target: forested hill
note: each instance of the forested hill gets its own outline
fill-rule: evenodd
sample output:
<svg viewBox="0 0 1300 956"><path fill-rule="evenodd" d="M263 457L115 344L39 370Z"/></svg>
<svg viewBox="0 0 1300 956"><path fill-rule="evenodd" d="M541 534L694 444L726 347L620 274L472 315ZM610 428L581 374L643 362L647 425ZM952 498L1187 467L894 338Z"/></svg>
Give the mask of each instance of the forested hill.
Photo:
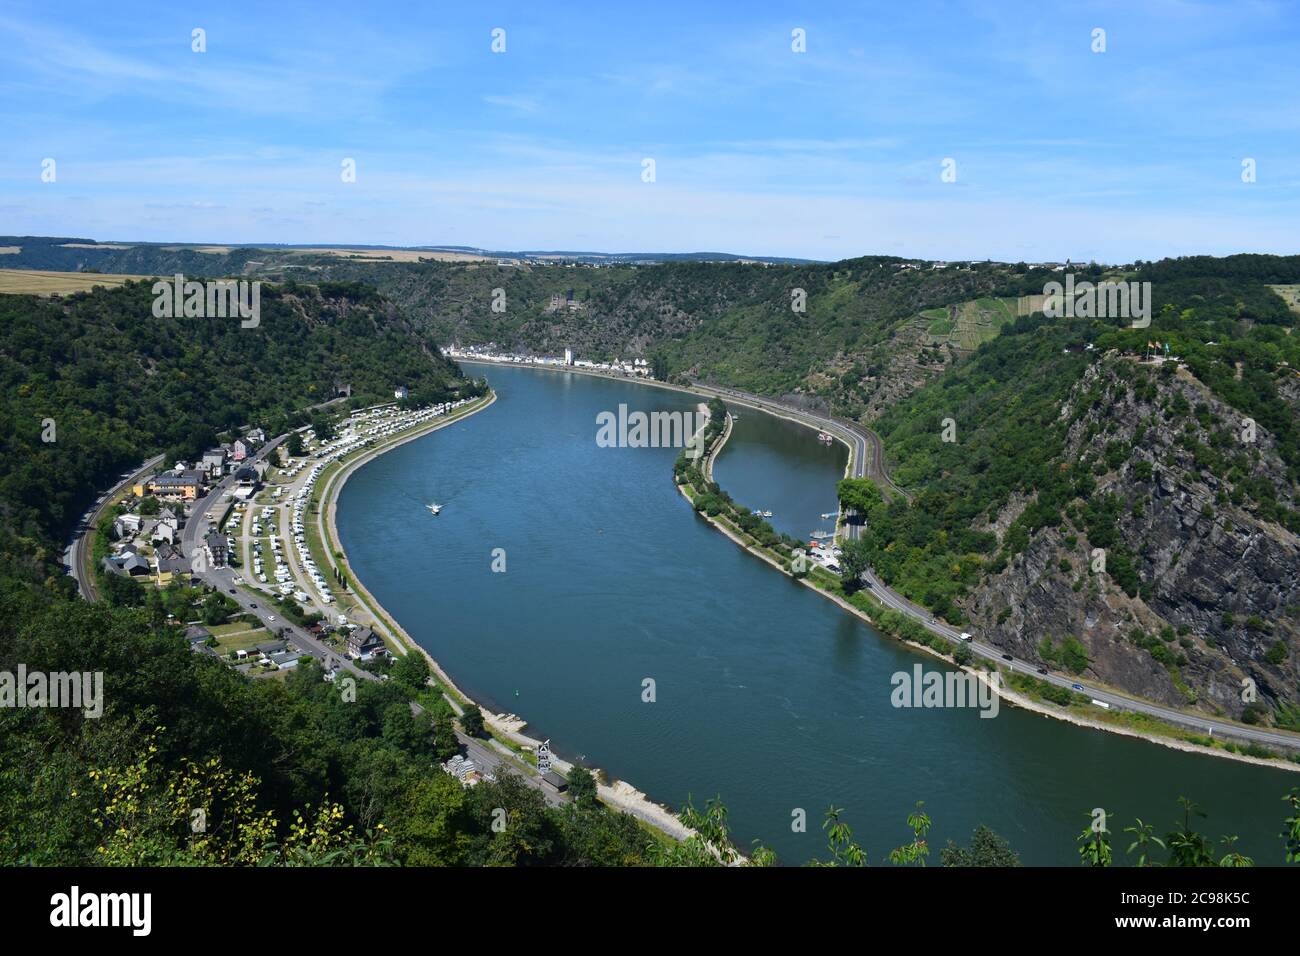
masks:
<svg viewBox="0 0 1300 956"><path fill-rule="evenodd" d="M233 428L261 426L272 435L303 421L305 408L334 399L337 386L350 385L356 402L391 399L396 386L405 385L414 394L448 395L465 384L458 367L442 358L434 342L370 288L346 284L264 286L259 325L244 329L239 318L154 318L151 282L142 282L54 299L0 295L0 510L6 528L33 543L57 542L81 510L123 470L161 451L171 460L189 460Z"/></svg>
<svg viewBox="0 0 1300 956"><path fill-rule="evenodd" d="M963 622L1022 659L1075 671L1161 702L1300 730L1300 337L1293 300L1297 260L1247 256L1144 264L1132 277L1151 282L1155 303L1151 327L1134 330L1122 322L1022 317L964 362L891 408L877 422L894 478L913 492L913 502L880 503L867 518L868 559L890 583L953 622ZM1167 348L1171 361L1155 364L1141 360Z"/></svg>

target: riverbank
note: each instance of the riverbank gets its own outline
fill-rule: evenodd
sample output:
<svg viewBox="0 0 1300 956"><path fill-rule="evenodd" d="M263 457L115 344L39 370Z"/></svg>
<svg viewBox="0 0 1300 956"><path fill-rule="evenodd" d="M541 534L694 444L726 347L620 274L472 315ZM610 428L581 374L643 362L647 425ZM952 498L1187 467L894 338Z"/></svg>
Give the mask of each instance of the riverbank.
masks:
<svg viewBox="0 0 1300 956"><path fill-rule="evenodd" d="M1300 772L1300 763L1283 755L1267 756L1249 752L1251 745L1220 741L1137 711L1099 709L1094 704L1075 702L1063 706L1012 688L1009 677L1025 683L1036 679L1016 671L1008 672L999 664L993 669L960 663L955 658L960 646L939 637L931 644L913 639L902 628L914 621L885 607L883 600L880 609L873 614L873 606L854 603L854 599L869 601L866 589L850 597L844 594L837 578L817 566L804 576L791 575L790 568L775 554L725 518L696 511L704 520L753 556L834 602L842 609L862 619L877 631L917 651L973 674L991 685L1004 702L1041 716L1062 720L1077 726L1135 738L1180 751L1214 756L1272 768ZM700 471L706 481L712 481L712 465L732 432L727 426L706 452ZM688 483L678 483L678 491L694 506L699 489ZM901 618L900 626L890 626L890 614ZM1089 714L1067 709L1080 706L1089 708ZM1003 676L996 682L988 679L993 672Z"/></svg>
<svg viewBox="0 0 1300 956"><path fill-rule="evenodd" d="M435 658L424 648L386 611L353 570L340 541L336 523L338 498L351 475L364 465L404 444L461 421L491 406L498 396L491 391L483 401L469 404L455 414L371 448L344 464L325 481L321 489L318 518L326 560L345 574L354 594L371 618L369 625L401 653L415 652L423 655L458 715L467 705L479 705L463 691ZM637 819L674 839L683 840L694 834L678 820L672 809L651 801L647 795L626 781L612 779L599 783L606 776L597 768L589 768L598 779L598 795L604 803ZM480 707L492 735L501 746L510 746L522 760L530 757L542 742L522 732L528 723L514 714L494 714ZM551 764L562 773L568 773L574 765L554 755Z"/></svg>
<svg viewBox="0 0 1300 956"><path fill-rule="evenodd" d="M457 359L457 363L532 369L542 371L578 374L613 381L649 386L677 392L698 395L707 398L718 398L729 404L737 404L810 428L821 430L823 426L813 424L800 418L796 412L768 407L736 397L733 390L721 387L715 389L707 386L686 386L667 383L654 379L608 373L594 370L565 366L552 366L513 362ZM846 465L845 477L850 477L857 463L854 445L834 430L828 432L834 440L844 445L849 451L849 459Z"/></svg>

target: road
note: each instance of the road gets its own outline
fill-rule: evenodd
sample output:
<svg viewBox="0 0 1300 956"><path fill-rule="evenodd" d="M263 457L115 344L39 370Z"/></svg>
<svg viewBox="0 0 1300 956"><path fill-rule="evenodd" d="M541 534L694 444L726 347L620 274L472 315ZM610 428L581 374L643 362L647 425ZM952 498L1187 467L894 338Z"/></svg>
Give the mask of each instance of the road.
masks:
<svg viewBox="0 0 1300 956"><path fill-rule="evenodd" d="M1105 703L1112 708L1144 713L1195 732L1293 750L1300 749L1300 735L1283 731L1251 727L1197 714L1191 714L1085 683L1075 676L1038 672L1039 665L1006 657L1005 649L975 639L967 643L975 655L1060 687L1073 689L1077 684L1091 699ZM794 418L844 437L853 449L851 477L870 477L891 491L911 500L910 494L896 485L885 469L882 443L878 435L865 426L844 420L822 416L734 389L696 383L693 390L715 393L727 400ZM930 631L955 643L960 643L961 630L935 620L931 611L914 604L890 588L869 568L861 578L869 591L883 605L915 619ZM849 537L857 537L862 527L856 524L845 524Z"/></svg>
<svg viewBox="0 0 1300 956"><path fill-rule="evenodd" d="M837 436L847 442L852 449L852 466L849 476L855 478L868 477L882 486L886 495L897 494L911 501L910 493L898 486L889 475L884 464L883 442L873 430L857 422L833 416L827 416L753 394L722 386L693 383L692 390L712 393L733 402L792 418Z"/></svg>
<svg viewBox="0 0 1300 956"><path fill-rule="evenodd" d="M87 600L95 600L97 596L94 587L94 570L90 565L92 557L88 546L90 535L106 509L117 496L138 479L152 474L154 470L163 460L163 455L159 454L125 476L115 485L96 500L79 520L73 532L73 538L65 552L64 563L76 581L80 595Z"/></svg>

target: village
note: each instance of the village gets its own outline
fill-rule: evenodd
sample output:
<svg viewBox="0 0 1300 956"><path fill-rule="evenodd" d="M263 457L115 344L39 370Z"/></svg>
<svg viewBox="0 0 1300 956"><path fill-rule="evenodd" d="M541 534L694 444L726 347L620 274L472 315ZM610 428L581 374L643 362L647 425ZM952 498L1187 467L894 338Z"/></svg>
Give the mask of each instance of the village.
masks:
<svg viewBox="0 0 1300 956"><path fill-rule="evenodd" d="M538 356L496 351L493 343L485 346L447 346L440 349L445 357L461 360L562 368L567 367L587 371L654 379L648 360L640 358L630 360L616 359L612 362L598 362L575 358L572 349L565 349L564 356Z"/></svg>
<svg viewBox="0 0 1300 956"><path fill-rule="evenodd" d="M192 462L176 461L170 469L135 479L102 523L97 549L102 584L109 590L148 588L165 607L169 620L185 627L185 638L196 653L211 654L251 677L282 676L306 657L316 657L332 682L344 658L364 665L392 654L383 637L364 622L371 617L349 591L346 579L323 548L318 512L320 479L369 448L415 433L470 401L465 399L416 409L390 402L354 411L328 423L326 436L307 425L270 442L260 428L208 449ZM400 403L408 397L405 387L393 393Z"/></svg>

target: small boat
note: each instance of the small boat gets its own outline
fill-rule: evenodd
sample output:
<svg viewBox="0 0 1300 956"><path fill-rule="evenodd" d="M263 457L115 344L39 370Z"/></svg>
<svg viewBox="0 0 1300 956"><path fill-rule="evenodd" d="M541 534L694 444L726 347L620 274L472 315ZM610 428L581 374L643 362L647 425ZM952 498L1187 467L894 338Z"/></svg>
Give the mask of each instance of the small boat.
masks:
<svg viewBox="0 0 1300 956"><path fill-rule="evenodd" d="M443 507L442 504L432 503L427 506L428 510L435 516L439 514Z"/></svg>
<svg viewBox="0 0 1300 956"><path fill-rule="evenodd" d="M831 532L818 530L811 533L811 537L816 540L819 540L834 537Z"/></svg>
<svg viewBox="0 0 1300 956"><path fill-rule="evenodd" d="M751 513L752 516L762 516L763 512L759 509L754 509Z"/></svg>
<svg viewBox="0 0 1300 956"><path fill-rule="evenodd" d="M817 437L819 441L830 444L834 440L831 435L825 432L819 432Z"/></svg>
<svg viewBox="0 0 1300 956"><path fill-rule="evenodd" d="M823 519L834 519L839 517L838 511L833 513L823 513L819 516Z"/></svg>
<svg viewBox="0 0 1300 956"><path fill-rule="evenodd" d="M769 510L766 510L761 513L761 516L765 518L769 518L773 517L773 512Z"/></svg>

